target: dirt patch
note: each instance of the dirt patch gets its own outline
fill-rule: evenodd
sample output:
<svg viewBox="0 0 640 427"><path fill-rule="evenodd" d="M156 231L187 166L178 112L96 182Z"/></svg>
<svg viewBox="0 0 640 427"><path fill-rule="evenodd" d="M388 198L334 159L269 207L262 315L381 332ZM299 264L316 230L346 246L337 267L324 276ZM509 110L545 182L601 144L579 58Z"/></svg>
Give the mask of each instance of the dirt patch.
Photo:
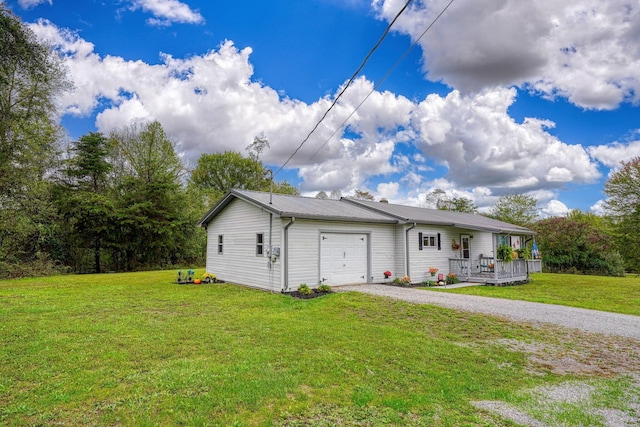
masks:
<svg viewBox="0 0 640 427"><path fill-rule="evenodd" d="M557 329L553 335L557 338L555 343L527 342L510 339L497 340L497 343L513 350L527 353L529 362L529 369L534 372L547 371L562 375L575 374L589 374L601 376L609 376L640 371L640 342L632 339L594 334L568 332L565 330Z"/></svg>
<svg viewBox="0 0 640 427"><path fill-rule="evenodd" d="M557 425L560 421L555 414L570 406L577 411L597 417L607 427L624 427L640 425L640 400L637 395L640 388L640 341L619 337L577 332L559 328L551 328L547 336L552 342L526 341L511 339L501 339L492 342L511 350L525 353L528 357L528 368L530 372L542 375L549 372L560 375L585 375L597 378L631 376L632 382L624 396L626 410L597 405L597 395L603 393L594 384L587 381L570 381L555 385L538 387L522 393L530 398L522 407L500 401L491 401L471 402L478 408L520 425L535 427Z"/></svg>
<svg viewBox="0 0 640 427"><path fill-rule="evenodd" d="M601 424L610 427L626 427L640 425L640 404L637 391L640 387L640 376L633 374L634 381L626 390L625 396L629 401L626 406L626 410L604 407L593 397L604 392L588 382L571 381L553 386L544 386L525 391L522 395L527 395L531 398L524 401L521 408L502 401L489 401L471 402L477 408L499 416L502 418L524 426L541 427L563 424L561 421L562 417L556 415L570 407L577 413L582 412L590 418L595 416ZM531 415L535 413L536 417Z"/></svg>
<svg viewBox="0 0 640 427"><path fill-rule="evenodd" d="M478 408L498 415L503 418L507 419L519 425L522 425L530 427L547 427L547 425L537 420L513 406L504 402L496 401L483 401L479 402L472 402L473 405Z"/></svg>
<svg viewBox="0 0 640 427"><path fill-rule="evenodd" d="M551 386L543 386L532 389L531 394L537 396L539 402L544 403L576 403L583 401L590 400L595 389L594 387L588 384L567 382L567 383Z"/></svg>

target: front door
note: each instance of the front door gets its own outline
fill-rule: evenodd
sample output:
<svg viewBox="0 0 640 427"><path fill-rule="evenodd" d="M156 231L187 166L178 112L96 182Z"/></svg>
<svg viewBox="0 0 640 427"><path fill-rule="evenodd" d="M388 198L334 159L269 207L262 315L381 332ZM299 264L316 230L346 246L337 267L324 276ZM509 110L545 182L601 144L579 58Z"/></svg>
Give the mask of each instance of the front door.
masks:
<svg viewBox="0 0 640 427"><path fill-rule="evenodd" d="M470 235L461 235L461 254L463 259L469 259L471 258L470 247Z"/></svg>
<svg viewBox="0 0 640 427"><path fill-rule="evenodd" d="M462 273L468 277L470 273L470 260L471 256L470 243L470 235L460 235L461 245L461 256L463 260L462 263Z"/></svg>

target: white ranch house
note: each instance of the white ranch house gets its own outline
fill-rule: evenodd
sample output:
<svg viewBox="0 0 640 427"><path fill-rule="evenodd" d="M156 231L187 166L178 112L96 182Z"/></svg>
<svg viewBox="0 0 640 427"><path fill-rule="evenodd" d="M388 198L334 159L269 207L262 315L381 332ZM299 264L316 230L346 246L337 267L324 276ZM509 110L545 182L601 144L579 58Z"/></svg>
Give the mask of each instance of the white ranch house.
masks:
<svg viewBox="0 0 640 427"><path fill-rule="evenodd" d="M438 274L456 273L461 280L497 284L526 280L531 272L540 271L540 260L504 262L495 257L497 245L508 244L515 249L523 247L534 234L531 230L479 215L349 199L331 200L231 189L198 223L207 230L206 269L222 280L276 292L294 292L303 282L312 287L325 283L331 286L361 283L380 283L407 275L414 283L433 279L429 272L430 267L438 268ZM387 270L393 274L388 280L384 275Z"/></svg>

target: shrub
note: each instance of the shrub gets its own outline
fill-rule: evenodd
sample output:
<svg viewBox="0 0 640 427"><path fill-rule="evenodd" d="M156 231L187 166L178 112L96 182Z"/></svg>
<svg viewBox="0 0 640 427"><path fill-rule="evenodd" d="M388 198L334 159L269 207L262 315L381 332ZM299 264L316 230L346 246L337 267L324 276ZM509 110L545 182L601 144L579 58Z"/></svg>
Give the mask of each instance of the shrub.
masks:
<svg viewBox="0 0 640 427"><path fill-rule="evenodd" d="M318 286L317 291L324 293L327 293L331 291L331 287L329 285L325 284L322 284Z"/></svg>
<svg viewBox="0 0 640 427"><path fill-rule="evenodd" d="M310 295L314 292L313 291L308 285L304 283L299 286L298 291L301 295Z"/></svg>
<svg viewBox="0 0 640 427"><path fill-rule="evenodd" d="M446 284L453 284L460 283L460 281L457 276L457 275L453 273L449 273L446 277Z"/></svg>
<svg viewBox="0 0 640 427"><path fill-rule="evenodd" d="M407 286L411 284L411 280L409 276L406 275L401 278L397 277L393 280L393 282L394 284L402 286Z"/></svg>
<svg viewBox="0 0 640 427"><path fill-rule="evenodd" d="M607 230L599 228L597 224L564 218L548 218L537 222L534 227L538 234L537 239L543 258L545 271L557 273L561 272L566 273L599 274L603 275L622 276L624 272L624 264L623 259L614 244L613 238L608 234Z"/></svg>

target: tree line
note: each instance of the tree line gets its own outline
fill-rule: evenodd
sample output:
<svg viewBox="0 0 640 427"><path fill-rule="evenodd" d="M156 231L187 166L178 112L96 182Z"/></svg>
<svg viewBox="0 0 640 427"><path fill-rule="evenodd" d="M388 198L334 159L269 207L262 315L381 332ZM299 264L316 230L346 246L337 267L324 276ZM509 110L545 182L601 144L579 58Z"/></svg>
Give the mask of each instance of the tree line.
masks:
<svg viewBox="0 0 640 427"><path fill-rule="evenodd" d="M231 188L298 194L297 190L286 182L271 182L270 173L259 157L270 146L267 138L258 135L246 149L247 155L231 151L201 155L194 167L189 167L178 154L178 142L167 135L159 122L135 123L113 131L108 135L91 132L66 145L54 98L72 87L59 57L0 3L0 278L50 274L58 272L83 272L125 271L204 263L206 235L194 226L209 207ZM574 211L565 217L539 219L534 198L516 194L501 197L488 216L535 230L546 268L550 271L619 275L626 271L640 272L638 229L640 225L640 157L622 164L606 183L606 216L600 216ZM477 213L477 207L466 197L448 197L444 191L436 189L429 194L430 203L439 209ZM340 190L319 192L319 198L340 198ZM353 197L366 200L375 199L369 192L357 190Z"/></svg>
<svg viewBox="0 0 640 427"><path fill-rule="evenodd" d="M178 154L178 143L166 134L160 123L134 123L105 135L91 132L65 146L65 133L58 123L59 112L54 99L73 87L59 57L50 47L40 41L4 4L0 4L0 277L14 277L69 272L125 271L166 267L178 264L203 265L206 244L204 232L196 227L197 222L215 200L231 188L269 190L268 171L259 158L261 152L268 147L268 140L258 137L247 147L248 157L232 152L202 155L194 168L190 168ZM273 184L274 191L296 193L296 189L284 182Z"/></svg>

